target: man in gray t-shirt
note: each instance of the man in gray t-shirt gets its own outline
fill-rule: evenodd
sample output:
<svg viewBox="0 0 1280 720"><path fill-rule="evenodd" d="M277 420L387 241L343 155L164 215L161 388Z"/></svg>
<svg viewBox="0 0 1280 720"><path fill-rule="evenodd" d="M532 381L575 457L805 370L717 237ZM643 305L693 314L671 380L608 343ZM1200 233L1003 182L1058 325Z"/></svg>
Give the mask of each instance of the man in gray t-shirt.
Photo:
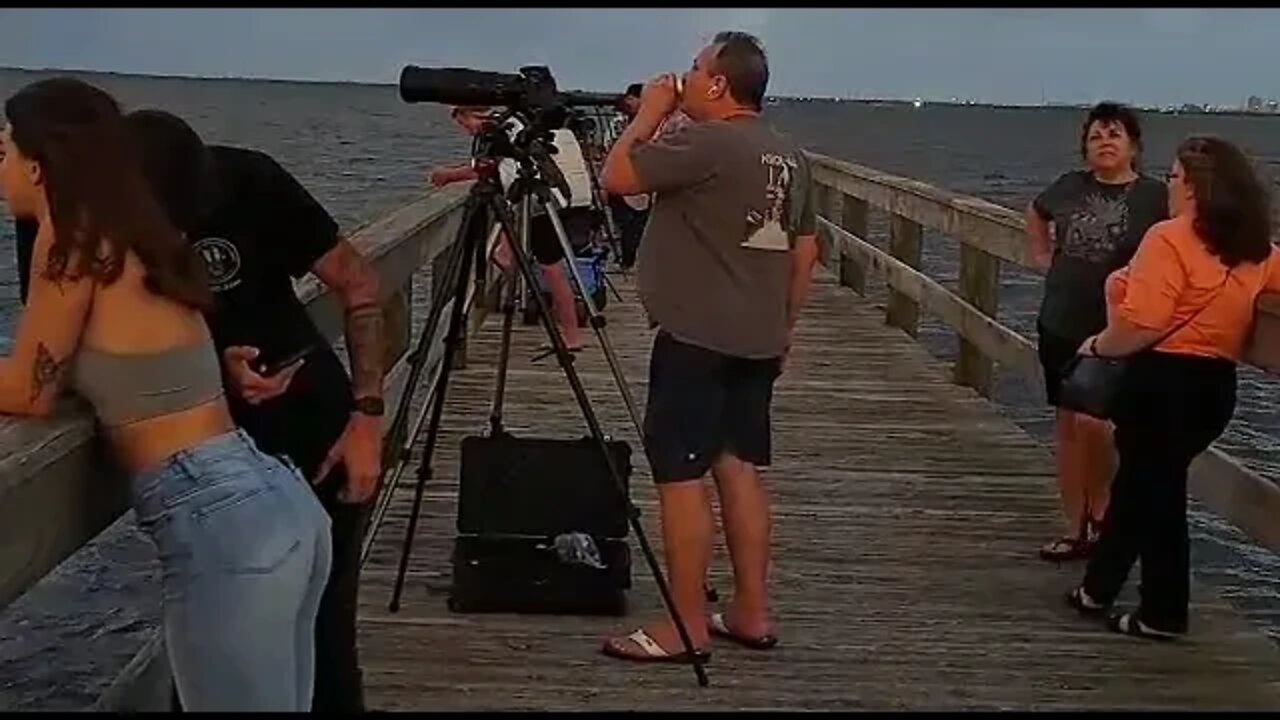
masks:
<svg viewBox="0 0 1280 720"><path fill-rule="evenodd" d="M767 62L757 40L743 33L720 33L685 75L679 107L693 122L654 138L656 127L676 109L677 99L671 75L653 81L642 91L640 111L612 148L601 176L605 189L613 194L655 193L655 200L639 251L638 289L649 319L658 329L651 356L643 443L658 487L672 598L697 650L705 652L711 633L761 650L773 646L766 579L770 553L769 506L756 468L770 464L771 440L769 417L773 386L789 348L792 329L806 297L817 250L808 164L802 152L759 119L768 76ZM716 480L734 567L736 595L724 612L706 616L702 582L709 567L714 528L702 481L710 470ZM604 644L607 654L634 660L665 661L686 659L677 633L670 623L655 623Z"/></svg>

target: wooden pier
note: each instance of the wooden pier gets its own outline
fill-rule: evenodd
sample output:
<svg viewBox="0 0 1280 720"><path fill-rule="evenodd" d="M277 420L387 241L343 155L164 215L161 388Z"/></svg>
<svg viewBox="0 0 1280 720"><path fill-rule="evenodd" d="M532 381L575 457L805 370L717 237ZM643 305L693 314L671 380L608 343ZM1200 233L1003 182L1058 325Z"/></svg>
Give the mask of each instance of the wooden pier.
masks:
<svg viewBox="0 0 1280 720"><path fill-rule="evenodd" d="M1038 374L1033 344L997 320L1000 264L1024 264L1019 212L833 159L815 156L815 180L821 187L823 262L774 403L775 464L764 476L774 501L774 563L771 575L780 646L764 653L713 640L709 688L698 688L690 667L627 663L600 655L601 640L664 612L647 566L634 542L631 611L625 618L454 614L446 610L460 438L486 430L502 319L479 303L471 312L464 363L454 374L400 612L387 610L415 480L412 465L402 479L361 580L360 643L368 703L373 710L524 709L1272 709L1280 707L1280 649L1209 587L1193 579L1192 629L1184 642L1163 645L1122 637L1077 616L1062 600L1084 566L1043 563L1035 551L1062 526L1050 449L1001 416L989 399L995 371ZM71 403L50 421L0 423L0 466L5 562L0 601L10 601L101 530L123 508L119 480L105 481L83 408ZM410 298L426 291L413 269L438 264L459 219L461 193L456 188L429 197L362 230L355 239L374 259L388 289L387 318L397 331L387 353L399 359L387 378L394 396L403 389L405 350L422 319L405 312ZM573 438L587 431L555 359L530 360L546 340L540 328L516 326L507 387L504 423L515 434ZM1280 549L1280 490L1214 449L1196 461L1191 491L1207 507L1271 550ZM661 537L649 470L598 343L588 330L588 348L575 362L605 431L631 442L636 460L631 491L650 539L660 553ZM643 404L650 336L629 278L612 276L623 299L609 298L607 331L636 397ZM146 646L98 704L102 709L162 709L167 699L162 644ZM960 245L961 267L956 291L919 271L925 230L939 231ZM1280 367L1280 316L1266 297L1260 305L1250 362L1273 371ZM922 314L940 318L962 338L959 361L949 368L914 340ZM299 288L331 338L339 335L338 315L318 286ZM720 541L711 578L724 597L731 594L726 553ZM890 291L883 310L865 297L874 282ZM872 237L870 214L886 214L887 237ZM51 524L31 507L69 508ZM1120 602L1134 602L1132 585Z"/></svg>
<svg viewBox="0 0 1280 720"><path fill-rule="evenodd" d="M713 641L709 689L698 688L690 667L627 663L599 654L601 638L663 613L660 597L639 552L635 551L631 615L622 618L456 615L445 609L454 524L459 441L486 428L502 324L492 321L468 341L467 365L450 379L448 409L399 613L387 610L412 495L411 471L363 575L360 640L369 704L386 710L767 709L1156 709L1280 707L1280 650L1205 589L1197 587L1191 640L1175 647L1124 639L1078 617L1061 597L1082 575L1081 563L1058 567L1037 559L1036 550L1059 526L1051 453L950 376L924 349L824 273L796 333L797 349L777 387L775 415L776 465L765 477L774 501L775 562L771 573L781 644L768 653ZM505 417L512 433L571 438L587 432L563 374L551 358L534 365L528 359L546 339L539 328L521 328L515 335ZM650 336L629 282L618 286L627 303L608 306L609 333L638 397L643 398ZM575 362L606 430L639 446L599 348L582 353ZM655 493L644 461L633 475L633 494L654 547L661 547ZM727 557L720 541L712 577L724 596L730 594Z"/></svg>

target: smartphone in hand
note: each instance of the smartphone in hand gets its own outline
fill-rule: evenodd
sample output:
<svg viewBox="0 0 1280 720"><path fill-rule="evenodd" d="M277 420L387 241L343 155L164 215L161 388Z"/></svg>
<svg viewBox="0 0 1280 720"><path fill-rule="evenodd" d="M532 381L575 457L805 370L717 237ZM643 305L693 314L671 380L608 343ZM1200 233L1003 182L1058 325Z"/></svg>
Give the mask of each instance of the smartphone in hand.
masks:
<svg viewBox="0 0 1280 720"><path fill-rule="evenodd" d="M259 363L254 369L261 375L265 377L271 377L278 374L286 368L308 355L317 348L314 344L307 344L298 350L271 361Z"/></svg>

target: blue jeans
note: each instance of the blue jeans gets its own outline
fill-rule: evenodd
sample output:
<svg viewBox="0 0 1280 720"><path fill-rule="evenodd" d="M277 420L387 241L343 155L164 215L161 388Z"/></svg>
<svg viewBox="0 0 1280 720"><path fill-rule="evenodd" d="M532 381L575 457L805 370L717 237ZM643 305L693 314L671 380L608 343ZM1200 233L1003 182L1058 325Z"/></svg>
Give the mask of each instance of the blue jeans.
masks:
<svg viewBox="0 0 1280 720"><path fill-rule="evenodd" d="M260 451L243 430L235 430L173 455L160 466L135 475L131 487L138 522L157 546L162 567L164 640L181 703L187 711L309 711L314 684L315 622L331 562L330 518L296 469Z"/></svg>

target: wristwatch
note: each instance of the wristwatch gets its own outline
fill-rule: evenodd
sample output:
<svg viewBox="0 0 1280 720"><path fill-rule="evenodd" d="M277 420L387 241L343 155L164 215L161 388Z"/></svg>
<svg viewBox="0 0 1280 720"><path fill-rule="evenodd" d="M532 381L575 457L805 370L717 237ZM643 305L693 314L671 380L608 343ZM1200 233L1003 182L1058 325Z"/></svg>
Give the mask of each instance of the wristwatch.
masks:
<svg viewBox="0 0 1280 720"><path fill-rule="evenodd" d="M356 399L354 403L354 411L363 414L374 417L380 417L384 415L385 409L383 399L378 397L362 397Z"/></svg>

